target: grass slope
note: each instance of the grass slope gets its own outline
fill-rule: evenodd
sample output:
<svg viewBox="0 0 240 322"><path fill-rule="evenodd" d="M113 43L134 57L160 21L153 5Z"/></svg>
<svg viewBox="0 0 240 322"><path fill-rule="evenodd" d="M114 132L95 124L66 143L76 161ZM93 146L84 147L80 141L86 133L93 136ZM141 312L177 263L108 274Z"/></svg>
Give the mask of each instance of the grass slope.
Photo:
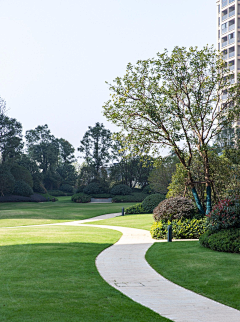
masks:
<svg viewBox="0 0 240 322"><path fill-rule="evenodd" d="M121 321L131 322L160 321L169 321L148 309L134 302L107 284L100 276L95 266L95 259L100 252L118 240L121 234L117 232L98 228L63 226L38 227L1 229L0 246L0 265L1 269L0 280L1 289L0 296L0 317L1 322L9 321L14 322L52 322L56 321L63 322L75 321L92 322L100 321L104 322Z"/></svg>
<svg viewBox="0 0 240 322"><path fill-rule="evenodd" d="M90 218L104 214L121 212L122 207L126 207L133 204L126 203L96 204L87 203L89 204L82 204L71 202L71 197L59 197L59 201L55 202L35 203L30 202L18 203L0 203L0 227L8 227L26 225L30 225L61 222L68 221L80 220Z"/></svg>
<svg viewBox="0 0 240 322"><path fill-rule="evenodd" d="M184 241L185 242L162 243L156 243L147 251L146 258L148 262L155 270L166 278L177 284L182 286L195 292L222 303L240 310L240 258L239 254L234 254L217 252L201 247L199 242L189 241L190 242Z"/></svg>

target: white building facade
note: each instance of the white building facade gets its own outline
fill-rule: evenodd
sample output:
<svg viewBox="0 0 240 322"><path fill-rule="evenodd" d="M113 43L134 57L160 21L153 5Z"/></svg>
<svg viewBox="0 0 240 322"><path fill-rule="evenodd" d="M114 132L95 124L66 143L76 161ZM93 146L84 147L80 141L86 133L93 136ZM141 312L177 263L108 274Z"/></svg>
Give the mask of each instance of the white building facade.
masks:
<svg viewBox="0 0 240 322"><path fill-rule="evenodd" d="M240 70L240 0L217 0L217 28L218 50L223 53L223 58L226 62L226 65L230 70L233 74L232 79L232 83L237 82L237 75Z"/></svg>

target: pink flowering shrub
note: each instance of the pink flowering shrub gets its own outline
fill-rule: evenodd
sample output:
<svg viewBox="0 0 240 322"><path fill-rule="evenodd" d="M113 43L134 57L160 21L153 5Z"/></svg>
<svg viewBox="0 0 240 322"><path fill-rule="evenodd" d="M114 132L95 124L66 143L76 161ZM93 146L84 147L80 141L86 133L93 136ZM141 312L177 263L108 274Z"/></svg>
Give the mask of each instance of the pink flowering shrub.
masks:
<svg viewBox="0 0 240 322"><path fill-rule="evenodd" d="M223 229L233 228L237 228L240 227L240 201L239 197L234 199L229 199L221 200L218 204L214 206L211 212L207 215L208 219L207 221L208 225L208 230L213 231L211 232L217 231Z"/></svg>

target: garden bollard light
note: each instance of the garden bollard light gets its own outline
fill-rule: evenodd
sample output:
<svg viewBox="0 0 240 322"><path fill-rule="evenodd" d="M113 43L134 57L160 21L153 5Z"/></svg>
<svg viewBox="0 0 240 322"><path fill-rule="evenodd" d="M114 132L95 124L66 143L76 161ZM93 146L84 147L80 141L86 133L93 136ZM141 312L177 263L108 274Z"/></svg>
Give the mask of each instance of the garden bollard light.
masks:
<svg viewBox="0 0 240 322"><path fill-rule="evenodd" d="M169 225L168 228L168 242L172 242L172 225Z"/></svg>
<svg viewBox="0 0 240 322"><path fill-rule="evenodd" d="M122 209L122 216L124 216L124 206Z"/></svg>

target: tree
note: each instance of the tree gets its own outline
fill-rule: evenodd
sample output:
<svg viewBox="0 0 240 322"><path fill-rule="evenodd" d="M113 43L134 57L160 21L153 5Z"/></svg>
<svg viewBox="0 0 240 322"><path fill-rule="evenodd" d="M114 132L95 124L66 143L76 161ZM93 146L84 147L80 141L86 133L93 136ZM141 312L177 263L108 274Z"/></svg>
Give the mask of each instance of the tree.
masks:
<svg viewBox="0 0 240 322"><path fill-rule="evenodd" d="M10 162L20 155L20 153L23 147L22 140L22 125L16 119L7 117L6 114L6 103L1 97L0 100L0 154L2 163L9 162Z"/></svg>
<svg viewBox="0 0 240 322"><path fill-rule="evenodd" d="M78 149L82 154L89 168L93 169L93 175L95 179L99 178L100 174L100 169L103 167L107 167L112 158L112 143L111 134L110 130L106 129L103 124L97 122L94 127L88 126L89 130L85 133L83 138L80 142L80 146Z"/></svg>
<svg viewBox="0 0 240 322"><path fill-rule="evenodd" d="M211 140L227 126L233 122L239 115L240 104L239 103L240 84L231 85L231 79L232 75L225 66L224 62L216 51L211 47L205 47L201 50L191 47L189 49L176 47L169 56L167 50L162 54L158 53L156 59L150 59L137 62L136 66L128 64L126 73L122 78L117 77L113 84L109 84L110 91L112 91L111 98L104 106L104 115L114 123L122 128L119 138L127 132L127 137L128 144L136 144L148 151L159 152L158 147L171 147L189 176L186 185L191 187L198 208L201 213L205 213L197 193L191 169L191 164L194 152L198 153L204 168L204 179L202 183L206 185L207 198L206 207L206 213L211 212L211 190L213 183L210 173L209 148ZM221 101L222 94L226 100Z"/></svg>
<svg viewBox="0 0 240 322"><path fill-rule="evenodd" d="M63 164L70 164L75 161L75 157L74 154L75 150L71 143L70 143L66 140L62 138L61 137L58 141L59 145L60 163Z"/></svg>
<svg viewBox="0 0 240 322"><path fill-rule="evenodd" d="M49 171L54 171L58 163L59 151L59 144L57 139L53 136L48 128L47 123L43 126L39 126L32 130L26 131L26 138L28 153L31 159L36 161L39 165L39 168L42 169L43 174L45 174Z"/></svg>

